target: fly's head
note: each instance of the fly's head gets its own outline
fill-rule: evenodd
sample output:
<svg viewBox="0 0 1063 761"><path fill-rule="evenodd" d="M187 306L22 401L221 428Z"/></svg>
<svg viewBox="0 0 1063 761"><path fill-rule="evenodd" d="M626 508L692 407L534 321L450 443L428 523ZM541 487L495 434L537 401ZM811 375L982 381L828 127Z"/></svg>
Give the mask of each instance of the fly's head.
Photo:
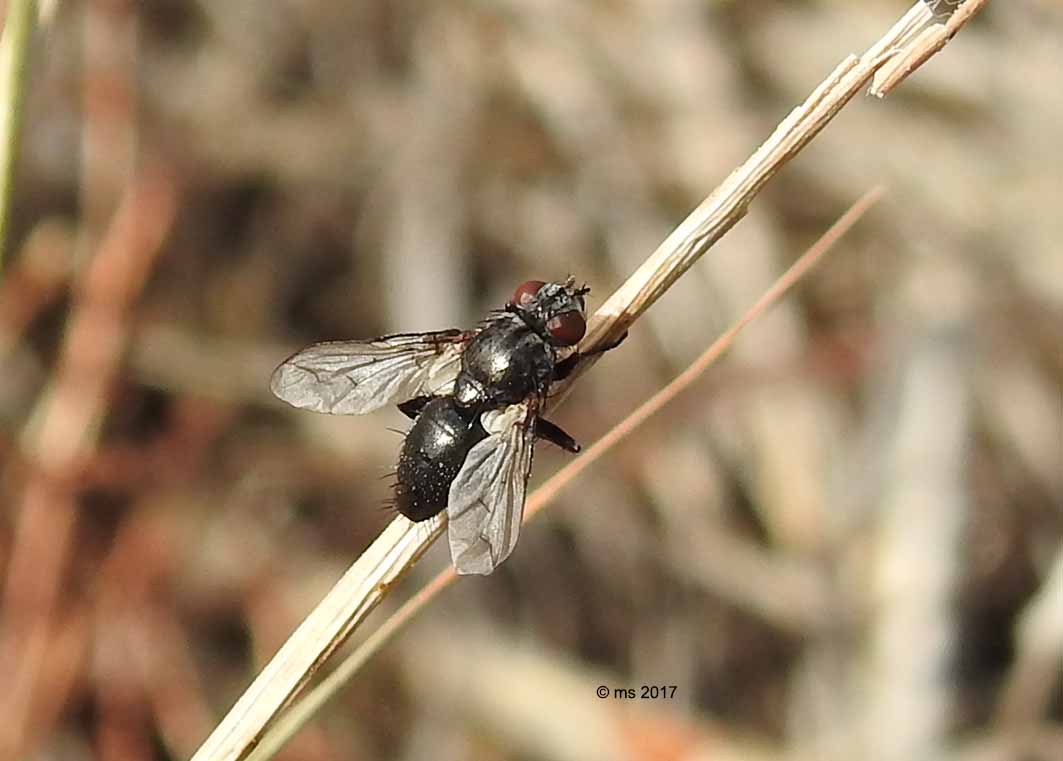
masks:
<svg viewBox="0 0 1063 761"><path fill-rule="evenodd" d="M560 347L576 346L586 333L585 305L584 296L591 290L586 286L576 287L574 278L570 277L564 282L527 281L517 288L506 310L515 313L530 327L551 344Z"/></svg>

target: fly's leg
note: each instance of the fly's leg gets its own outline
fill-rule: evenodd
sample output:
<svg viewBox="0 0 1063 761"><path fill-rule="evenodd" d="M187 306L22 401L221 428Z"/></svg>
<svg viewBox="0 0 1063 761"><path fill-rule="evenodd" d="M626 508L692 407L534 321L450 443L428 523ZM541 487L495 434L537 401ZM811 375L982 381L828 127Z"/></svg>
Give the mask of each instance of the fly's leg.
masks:
<svg viewBox="0 0 1063 761"><path fill-rule="evenodd" d="M566 432L555 424L543 418L536 418L535 423L535 433L536 437L546 440L573 454L577 453L581 451L580 445Z"/></svg>
<svg viewBox="0 0 1063 761"><path fill-rule="evenodd" d="M412 420L417 418L425 405L435 397L430 396L421 396L408 400L397 405L400 411Z"/></svg>
<svg viewBox="0 0 1063 761"><path fill-rule="evenodd" d="M553 381L560 381L565 379L575 368L582 358L604 353L613 349L620 345L629 336L626 330L618 339L606 345L586 353L575 352L564 360L556 365L553 377Z"/></svg>

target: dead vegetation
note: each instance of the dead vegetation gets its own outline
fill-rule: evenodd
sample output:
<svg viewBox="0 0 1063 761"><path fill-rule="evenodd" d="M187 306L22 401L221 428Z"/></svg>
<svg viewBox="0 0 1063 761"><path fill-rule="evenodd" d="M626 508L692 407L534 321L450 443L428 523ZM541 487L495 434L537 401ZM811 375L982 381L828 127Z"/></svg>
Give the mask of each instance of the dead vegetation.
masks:
<svg viewBox="0 0 1063 761"><path fill-rule="evenodd" d="M869 46L904 8L895 3L514 2L420 3L202 3L159 0L134 6L88 0L52 10L34 49L8 254L0 282L0 472L2 599L0 603L0 758L187 758L335 578L387 525L385 473L398 451L398 413L339 419L291 412L268 396L268 372L290 349L315 340L468 324L525 278L577 275L604 299L846 54ZM588 445L698 356L857 195L882 182L890 194L797 294L751 328L710 376L566 490L492 578L459 584L422 613L286 750L294 758L566 758L1051 759L1063 755L1063 549L1063 259L1060 254L1058 49L1063 17L1050 1L993 2L949 47L886 99L858 98L759 197L744 220L643 316L622 348L581 379L558 418ZM677 685L671 700L598 700L597 686ZM384 605L395 605L444 564L445 551L433 551ZM542 446L533 479L541 482L566 459Z"/></svg>

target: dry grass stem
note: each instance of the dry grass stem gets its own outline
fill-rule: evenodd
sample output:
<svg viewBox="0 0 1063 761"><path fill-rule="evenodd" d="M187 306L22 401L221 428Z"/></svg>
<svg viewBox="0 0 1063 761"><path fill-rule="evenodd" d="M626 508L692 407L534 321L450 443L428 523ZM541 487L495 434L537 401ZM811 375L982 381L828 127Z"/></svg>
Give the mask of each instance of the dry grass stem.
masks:
<svg viewBox="0 0 1063 761"><path fill-rule="evenodd" d="M382 600L389 588L420 556L442 532L445 524L437 518L415 525L399 515L359 558L301 624L258 676L196 753L192 759L228 759L245 758L258 743L264 732L316 670Z"/></svg>
<svg viewBox="0 0 1063 761"><path fill-rule="evenodd" d="M931 22L933 17L925 5L917 2L901 21L863 55L847 57L807 99L784 119L768 139L672 232L657 249L597 311L589 327L583 348L589 349L617 338L721 237L745 215L749 205L766 182L824 128L850 99L868 85L879 70L898 60L905 60L914 28ZM985 0L968 0L948 23L948 33L939 46L905 69L904 77L927 60L984 4Z"/></svg>
<svg viewBox="0 0 1063 761"><path fill-rule="evenodd" d="M905 53L904 45L912 40L912 22L903 20L861 56L847 56L805 101L787 116L766 141L707 198L663 241L657 249L592 316L581 350L588 351L619 337L720 238L743 217L761 188L823 129L854 95L869 86L877 71ZM329 614L315 610L255 681L196 754L193 761L245 759L261 740L265 731L318 664L353 630L353 625L378 603L381 587L352 578L333 589L321 605L329 604ZM415 541L402 520L396 520L370 547L343 579L348 579L360 568L392 579L400 576L403 568L383 568L375 561L364 564L365 557L415 560L441 532L441 527L419 537L424 544L415 549L404 543ZM540 490L526 507L526 515L533 515L552 493L568 482L569 467L561 471L550 489ZM920 2L904 17L931 20L930 11ZM328 620L327 627L308 626L308 622ZM337 591L340 586L350 587L344 600ZM968 4L980 8L980 0L969 0Z"/></svg>
<svg viewBox="0 0 1063 761"><path fill-rule="evenodd" d="M2 273L9 235L9 221L25 96L25 84L28 74L28 60L30 44L37 22L37 3L33 0L11 0L7 5L4 20L3 36L0 40L0 273Z"/></svg>
<svg viewBox="0 0 1063 761"><path fill-rule="evenodd" d="M925 8L915 7L910 12L910 26L906 25L905 43L900 53L894 56L875 76L869 93L881 98L887 95L906 78L945 46L952 37L981 10L988 0L968 0L949 16L945 24L933 23L934 16L927 20L923 15L931 12Z"/></svg>
<svg viewBox="0 0 1063 761"><path fill-rule="evenodd" d="M429 603L457 579L454 569L448 566L437 575L376 628L371 634L316 686L303 696L297 699L263 737L260 744L247 756L248 761L263 761L272 757L385 645L396 635ZM534 493L528 500L536 498Z"/></svg>

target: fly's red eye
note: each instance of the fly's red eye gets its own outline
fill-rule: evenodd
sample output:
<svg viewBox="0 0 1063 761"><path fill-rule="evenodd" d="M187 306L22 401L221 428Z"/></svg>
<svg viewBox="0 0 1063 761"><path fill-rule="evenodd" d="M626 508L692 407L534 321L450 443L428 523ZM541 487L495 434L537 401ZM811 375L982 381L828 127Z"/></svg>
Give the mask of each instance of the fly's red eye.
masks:
<svg viewBox="0 0 1063 761"><path fill-rule="evenodd" d="M563 346L573 346L579 343L586 331L586 323L583 316L579 312L570 311L552 318L546 323L546 328L554 339Z"/></svg>
<svg viewBox="0 0 1063 761"><path fill-rule="evenodd" d="M515 291L512 299L512 303L521 307L532 300L541 287L546 284L542 281L534 280L529 280L520 285Z"/></svg>

